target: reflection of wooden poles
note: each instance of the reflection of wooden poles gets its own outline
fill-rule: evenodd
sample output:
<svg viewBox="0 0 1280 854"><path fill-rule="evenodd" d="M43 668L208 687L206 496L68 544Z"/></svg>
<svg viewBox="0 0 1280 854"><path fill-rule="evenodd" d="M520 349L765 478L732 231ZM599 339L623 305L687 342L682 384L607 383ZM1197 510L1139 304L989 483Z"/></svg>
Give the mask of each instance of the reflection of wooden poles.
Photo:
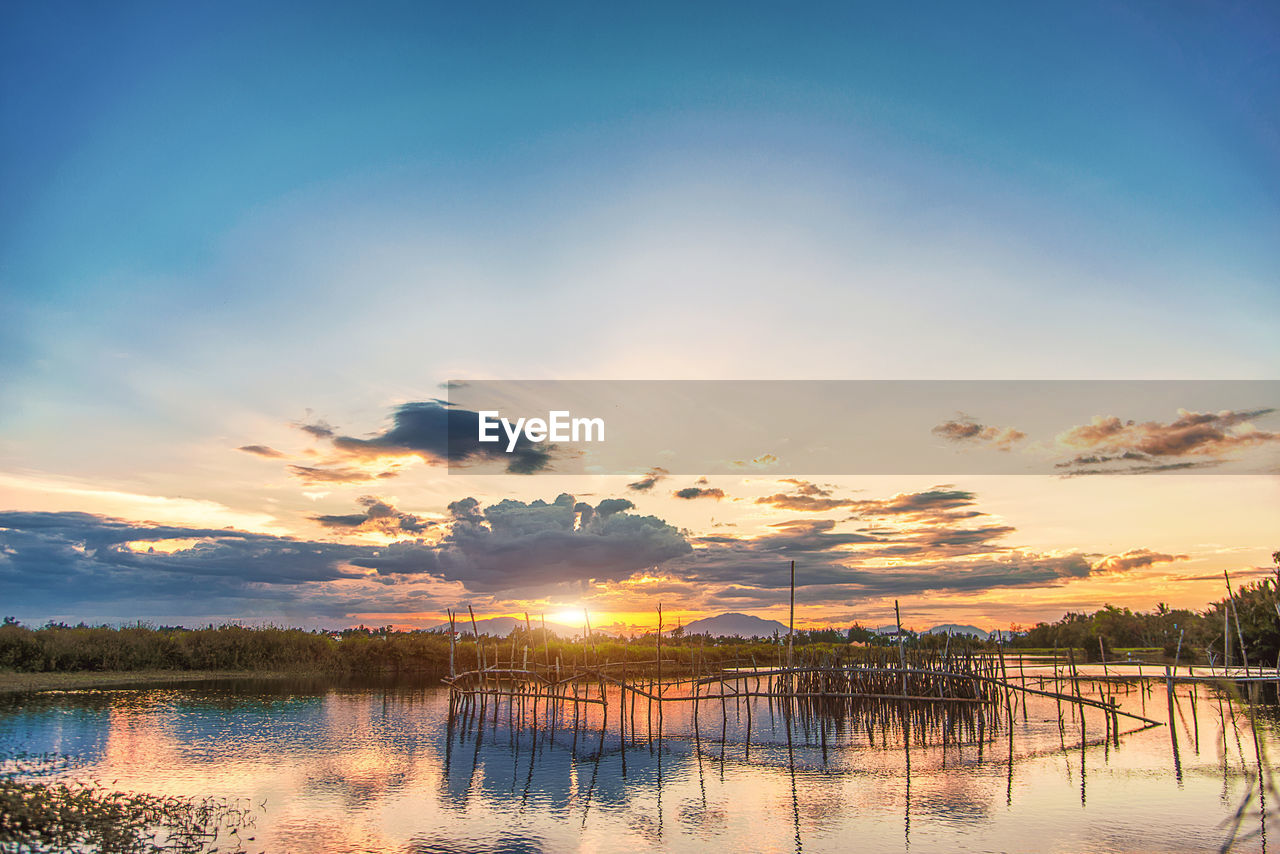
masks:
<svg viewBox="0 0 1280 854"><path fill-rule="evenodd" d="M450 638L450 678L455 677L456 673L455 656L456 636L455 619L452 610L447 610L449 622Z"/></svg>
<svg viewBox="0 0 1280 854"><path fill-rule="evenodd" d="M790 602L787 645L787 661L789 665L792 660L794 628L795 561L793 559L790 564Z"/></svg>
<svg viewBox="0 0 1280 854"><path fill-rule="evenodd" d="M907 694L907 684L904 640L902 634L902 627L898 600L895 599L896 639L898 645L900 662L900 666L903 670L902 681L902 694Z"/></svg>
<svg viewBox="0 0 1280 854"><path fill-rule="evenodd" d="M1181 783L1182 775L1178 746L1177 729L1175 716L1174 693L1175 688L1171 668L1166 664L1165 669L1165 677L1168 708L1168 723L1174 760L1176 777Z"/></svg>
<svg viewBox="0 0 1280 854"><path fill-rule="evenodd" d="M1223 607L1224 627L1223 631L1224 647L1224 676L1227 675L1230 665L1230 657L1229 612L1229 600Z"/></svg>
<svg viewBox="0 0 1280 854"><path fill-rule="evenodd" d="M657 607L658 623L656 639L657 665L657 680L656 689L658 697L659 732L659 737L661 740L663 714L662 699L662 668L661 643L663 627L662 612L662 606L659 602Z"/></svg>

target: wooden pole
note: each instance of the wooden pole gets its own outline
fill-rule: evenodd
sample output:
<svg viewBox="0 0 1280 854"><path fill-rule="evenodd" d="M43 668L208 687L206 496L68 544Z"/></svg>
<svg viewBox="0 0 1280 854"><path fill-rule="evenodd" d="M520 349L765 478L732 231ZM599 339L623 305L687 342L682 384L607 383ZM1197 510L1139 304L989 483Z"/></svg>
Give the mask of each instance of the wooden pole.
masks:
<svg viewBox="0 0 1280 854"><path fill-rule="evenodd" d="M1224 575L1229 596L1228 600L1231 608L1231 613L1235 618L1237 635L1239 640L1242 659L1247 675L1248 673L1249 664L1239 618L1238 611L1234 603L1234 595L1230 583L1228 571L1224 569Z"/></svg>
<svg viewBox="0 0 1280 854"><path fill-rule="evenodd" d="M450 679L456 678L455 654L456 636L454 612L447 610L449 622L450 640Z"/></svg>
<svg viewBox="0 0 1280 854"><path fill-rule="evenodd" d="M549 639L546 627L545 617L545 613L541 615L541 621L544 638L544 657L546 665L549 671L551 665L549 651Z"/></svg>

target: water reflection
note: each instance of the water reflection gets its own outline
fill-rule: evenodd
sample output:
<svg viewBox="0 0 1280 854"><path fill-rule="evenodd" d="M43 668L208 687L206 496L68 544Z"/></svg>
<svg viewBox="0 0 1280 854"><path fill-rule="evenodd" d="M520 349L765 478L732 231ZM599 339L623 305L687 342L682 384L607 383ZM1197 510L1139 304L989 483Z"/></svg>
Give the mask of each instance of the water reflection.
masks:
<svg viewBox="0 0 1280 854"><path fill-rule="evenodd" d="M261 806L257 842L270 851L555 851L704 850L711 845L757 851L909 850L914 852L1046 849L1195 851L1218 848L1234 813L1245 802L1249 818L1239 850L1265 850L1267 744L1276 731L1274 714L1253 725L1244 707L1203 686L1178 685L1167 702L1157 686L1097 688L1138 714L1169 706L1177 732L1118 726L1099 709L1081 710L1045 697L1023 697L974 731L902 721L800 716L762 700L671 705L662 711L610 694L608 709L545 711L486 704L483 714L449 716L449 695L434 685L410 681L399 684L228 683L131 690L70 692L8 699L0 710L0 750L73 753L83 764L68 774L89 774L134 790L193 796L244 797Z"/></svg>

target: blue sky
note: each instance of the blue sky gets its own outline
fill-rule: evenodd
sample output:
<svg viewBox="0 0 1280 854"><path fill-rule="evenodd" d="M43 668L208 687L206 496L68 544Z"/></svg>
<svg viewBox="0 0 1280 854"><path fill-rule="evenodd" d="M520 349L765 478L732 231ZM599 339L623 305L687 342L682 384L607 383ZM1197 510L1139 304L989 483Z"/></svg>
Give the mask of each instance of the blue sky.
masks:
<svg viewBox="0 0 1280 854"><path fill-rule="evenodd" d="M218 504L228 519L302 532L305 499L233 452L245 443L288 444L298 422L321 417L354 435L382 430L392 406L433 396L446 378L1275 378L1280 359L1274 324L1280 305L1280 13L1273 4L643 4L143 4L11 3L0 14L0 426L0 472L69 490ZM452 486L421 482L414 500L443 514ZM9 501L24 510L30 488Z"/></svg>

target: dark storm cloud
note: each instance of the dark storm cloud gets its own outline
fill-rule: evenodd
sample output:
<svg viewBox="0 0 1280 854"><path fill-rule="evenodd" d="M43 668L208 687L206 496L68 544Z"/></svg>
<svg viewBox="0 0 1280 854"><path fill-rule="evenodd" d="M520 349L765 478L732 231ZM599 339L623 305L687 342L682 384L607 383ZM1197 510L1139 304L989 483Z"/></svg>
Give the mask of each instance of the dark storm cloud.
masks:
<svg viewBox="0 0 1280 854"><path fill-rule="evenodd" d="M268 446L258 444L240 446L237 450L259 456L271 458L279 458L285 456L282 452Z"/></svg>
<svg viewBox="0 0 1280 854"><path fill-rule="evenodd" d="M364 508L362 513L339 515L317 515L309 517L325 527L343 530L354 530L377 531L388 534L421 534L434 524L415 515L399 511L393 506L374 496L362 496L356 502Z"/></svg>
<svg viewBox="0 0 1280 854"><path fill-rule="evenodd" d="M543 443L532 443L521 434L510 454L506 451L507 443L505 436L498 442L480 442L478 438L478 413L451 407L445 401L432 400L402 404L392 412L392 426L382 433L366 439L336 435L332 440L333 448L341 454L362 458L389 455L413 455L436 464L450 463L455 465L494 461L506 463L506 472L524 474L536 472L550 467L554 446Z"/></svg>
<svg viewBox="0 0 1280 854"><path fill-rule="evenodd" d="M627 485L627 488L634 491L649 491L660 481L666 478L669 473L666 469L659 467L653 467L645 476L638 480Z"/></svg>

